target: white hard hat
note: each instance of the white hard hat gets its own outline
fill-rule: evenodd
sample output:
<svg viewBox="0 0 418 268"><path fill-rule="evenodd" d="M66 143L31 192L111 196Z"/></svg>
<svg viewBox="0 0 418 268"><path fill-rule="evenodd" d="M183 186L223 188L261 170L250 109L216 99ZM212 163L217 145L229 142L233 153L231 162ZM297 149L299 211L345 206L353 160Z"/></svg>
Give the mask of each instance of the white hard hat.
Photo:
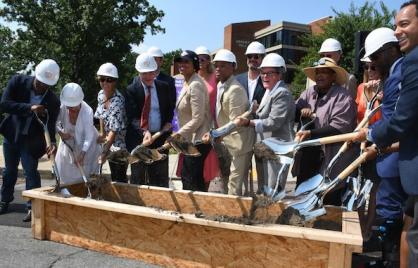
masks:
<svg viewBox="0 0 418 268"><path fill-rule="evenodd" d="M153 46L151 47L147 50L147 54L148 53L153 57L162 57L164 56L163 53L160 48L156 47L157 46Z"/></svg>
<svg viewBox="0 0 418 268"><path fill-rule="evenodd" d="M248 45L246 50L245 55L252 54L265 54L266 52L264 45L259 42L255 41L253 41Z"/></svg>
<svg viewBox="0 0 418 268"><path fill-rule="evenodd" d="M200 46L196 48L194 52L198 55L210 55L210 51L204 46Z"/></svg>
<svg viewBox="0 0 418 268"><path fill-rule="evenodd" d="M146 52L141 54L137 57L135 67L138 72L142 73L156 71L158 67L158 66L153 56L150 54Z"/></svg>
<svg viewBox="0 0 418 268"><path fill-rule="evenodd" d="M268 53L264 58L260 66L260 68L267 67L284 67L285 71L286 70L286 66L285 61L283 57L276 53Z"/></svg>
<svg viewBox="0 0 418 268"><path fill-rule="evenodd" d="M330 52L342 51L341 43L337 40L333 38L329 38L324 41L323 42L319 51L319 53Z"/></svg>
<svg viewBox="0 0 418 268"><path fill-rule="evenodd" d="M222 61L234 63L236 64L236 58L234 54L230 51L226 49L220 49L216 54L213 60L213 62L220 61Z"/></svg>
<svg viewBox="0 0 418 268"><path fill-rule="evenodd" d="M60 73L60 69L58 65L54 60L50 59L45 59L40 62L35 68L35 76L37 80L47 85L52 86L56 85L57 82L59 78Z"/></svg>
<svg viewBox="0 0 418 268"><path fill-rule="evenodd" d="M116 66L111 63L105 63L100 66L97 72L97 75L100 76L105 76L109 77L118 78L118 71L116 67Z"/></svg>
<svg viewBox="0 0 418 268"><path fill-rule="evenodd" d="M387 43L396 42L398 42L397 38L396 38L393 30L389 28L384 27L376 29L369 33L365 40L365 54L363 58L363 59L368 57L377 51Z"/></svg>
<svg viewBox="0 0 418 268"><path fill-rule="evenodd" d="M84 98L84 94L81 87L76 83L67 83L63 88L60 95L60 100L63 105L70 107L75 107L79 105L80 105Z"/></svg>

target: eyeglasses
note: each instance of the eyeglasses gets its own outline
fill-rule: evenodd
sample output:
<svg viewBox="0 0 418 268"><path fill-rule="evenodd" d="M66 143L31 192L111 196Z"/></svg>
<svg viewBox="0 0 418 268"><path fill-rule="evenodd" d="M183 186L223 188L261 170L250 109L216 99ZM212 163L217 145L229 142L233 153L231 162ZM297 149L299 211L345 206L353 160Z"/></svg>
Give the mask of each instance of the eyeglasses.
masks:
<svg viewBox="0 0 418 268"><path fill-rule="evenodd" d="M321 65L326 65L327 61L329 63L336 64L332 61L324 58L322 58L316 62L314 62L312 66L315 67Z"/></svg>
<svg viewBox="0 0 418 268"><path fill-rule="evenodd" d="M275 71L271 71L269 72L261 72L260 74L261 76L272 77L273 75L279 73Z"/></svg>
<svg viewBox="0 0 418 268"><path fill-rule="evenodd" d="M99 77L98 80L99 82L104 83L104 82L111 83L115 82L116 80L115 78L107 77Z"/></svg>
<svg viewBox="0 0 418 268"><path fill-rule="evenodd" d="M253 59L257 60L261 58L261 55L255 54L248 54L247 57L247 59Z"/></svg>
<svg viewBox="0 0 418 268"><path fill-rule="evenodd" d="M205 62L210 60L209 57L199 56L199 62Z"/></svg>

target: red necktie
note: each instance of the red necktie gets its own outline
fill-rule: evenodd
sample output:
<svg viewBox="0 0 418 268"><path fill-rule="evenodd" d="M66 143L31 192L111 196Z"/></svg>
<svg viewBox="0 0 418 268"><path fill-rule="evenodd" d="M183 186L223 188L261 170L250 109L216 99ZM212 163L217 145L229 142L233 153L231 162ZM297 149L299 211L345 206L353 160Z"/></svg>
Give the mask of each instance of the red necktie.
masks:
<svg viewBox="0 0 418 268"><path fill-rule="evenodd" d="M141 116L141 123L140 127L145 130L148 130L149 124L149 116L151 105L151 91L152 87L147 87L148 89L148 93L145 97L144 103Z"/></svg>

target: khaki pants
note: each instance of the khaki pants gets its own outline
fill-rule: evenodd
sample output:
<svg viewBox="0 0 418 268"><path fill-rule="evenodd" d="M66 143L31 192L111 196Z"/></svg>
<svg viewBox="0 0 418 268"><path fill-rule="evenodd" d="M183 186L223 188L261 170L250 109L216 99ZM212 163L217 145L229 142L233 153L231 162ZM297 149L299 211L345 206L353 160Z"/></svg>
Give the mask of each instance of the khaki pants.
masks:
<svg viewBox="0 0 418 268"><path fill-rule="evenodd" d="M228 194L233 195L237 195L241 196L242 194L242 189L244 178L247 180L248 178L248 173L251 159L252 155L252 151L238 156L233 156L232 158L230 170L231 170L231 173L229 177L228 188Z"/></svg>

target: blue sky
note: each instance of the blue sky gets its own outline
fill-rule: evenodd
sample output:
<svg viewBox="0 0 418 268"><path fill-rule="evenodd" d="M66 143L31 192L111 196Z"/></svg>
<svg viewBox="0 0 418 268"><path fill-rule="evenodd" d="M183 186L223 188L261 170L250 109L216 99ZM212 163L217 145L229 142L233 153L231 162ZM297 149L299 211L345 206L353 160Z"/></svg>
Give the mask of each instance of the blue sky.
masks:
<svg viewBox="0 0 418 268"><path fill-rule="evenodd" d="M179 0L150 0L149 2L157 8L164 11L165 15L160 25L167 29L165 34L158 34L153 36L149 33L145 36L144 41L139 47L135 47L134 50L140 53L150 46L159 46L165 53L179 48L194 50L198 45L203 45L209 48L210 51L223 47L223 35L225 26L232 23L260 20L271 20L271 24L275 24L281 21L287 21L301 23L308 23L316 19L328 16L333 15L332 7L339 11L348 11L351 1L347 0L257 0L209 0L205 1ZM384 3L391 10L398 10L401 4L407 0L385 0ZM363 0L354 0L353 3L358 7L363 5L367 1ZM378 7L379 7L379 1L369 1Z"/></svg>

